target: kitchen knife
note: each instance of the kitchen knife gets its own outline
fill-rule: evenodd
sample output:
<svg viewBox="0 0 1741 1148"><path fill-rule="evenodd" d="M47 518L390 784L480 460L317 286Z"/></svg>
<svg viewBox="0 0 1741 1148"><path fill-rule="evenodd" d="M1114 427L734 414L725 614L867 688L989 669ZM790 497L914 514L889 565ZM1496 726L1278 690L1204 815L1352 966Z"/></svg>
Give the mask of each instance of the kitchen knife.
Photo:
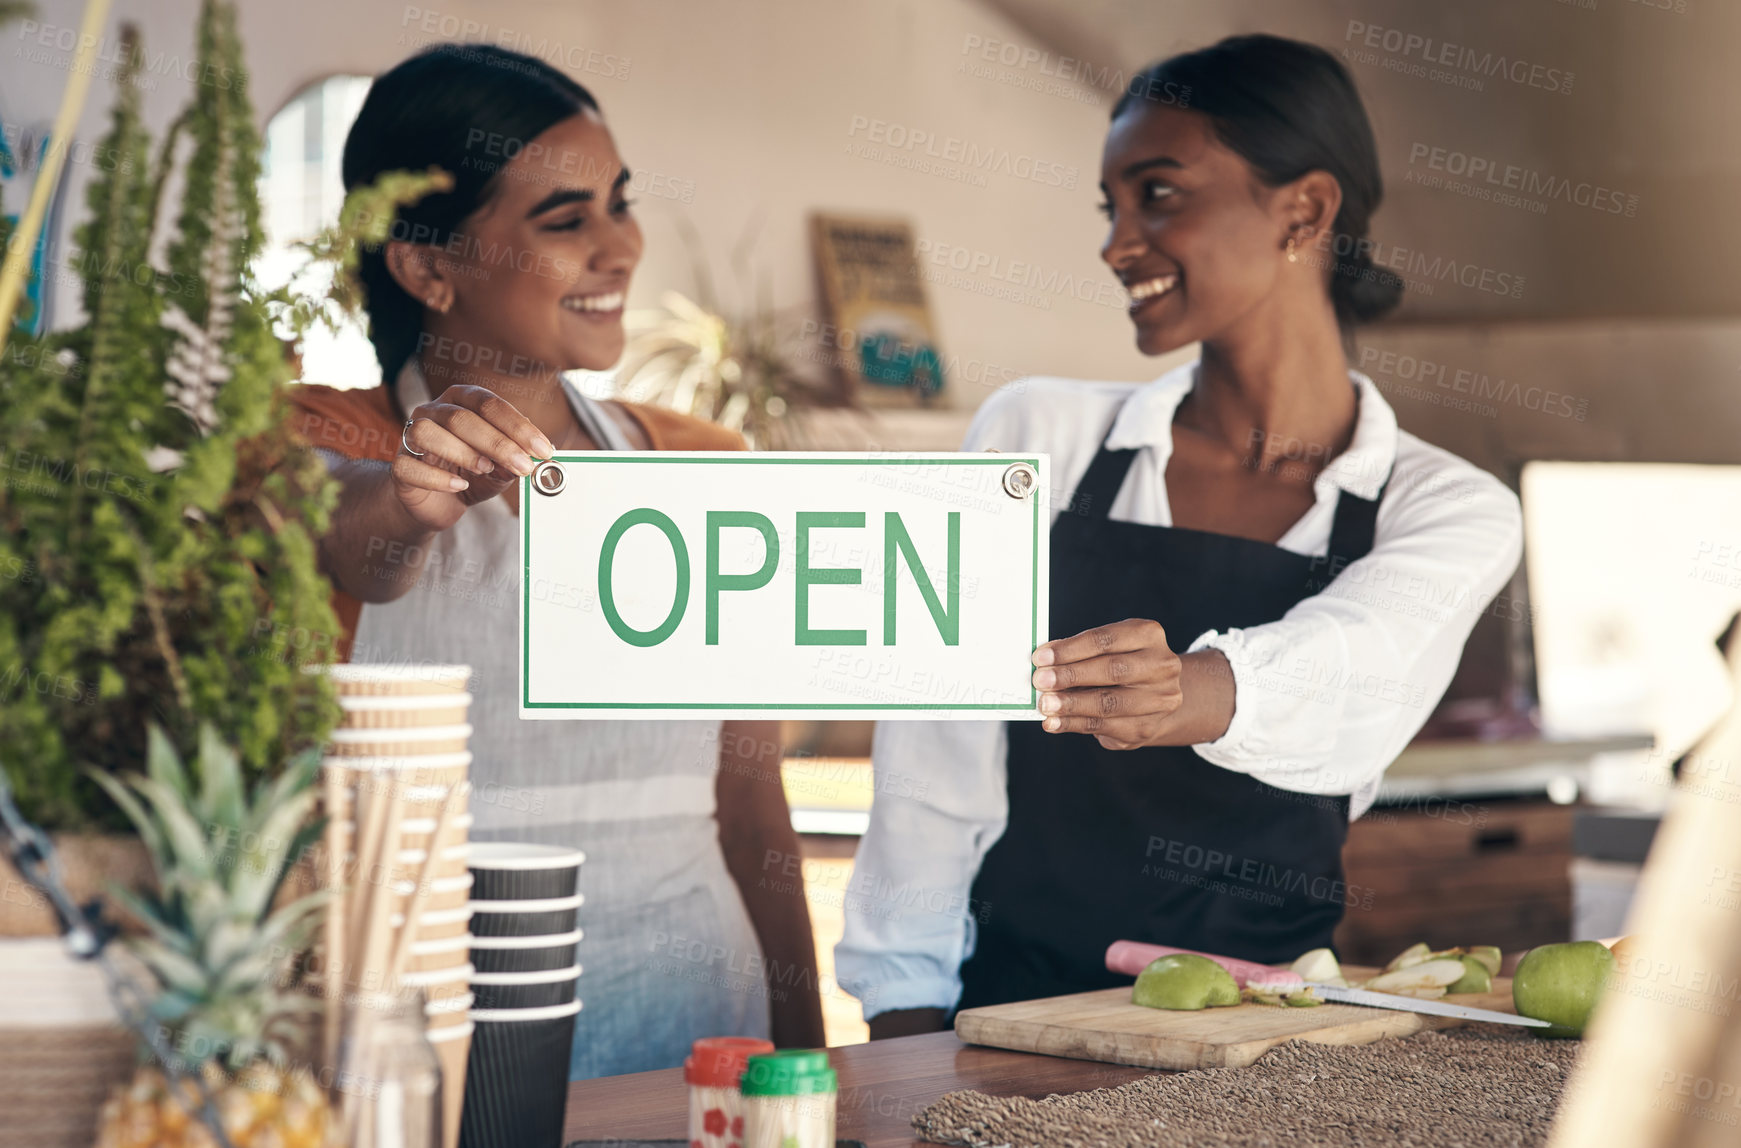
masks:
<svg viewBox="0 0 1741 1148"><path fill-rule="evenodd" d="M1453 1004L1438 1000L1427 1000L1359 989L1343 988L1309 981L1313 993L1328 1002L1415 1012L1423 1014L1458 1018L1466 1020L1534 1027L1551 1027L1548 1022L1497 1011Z"/></svg>

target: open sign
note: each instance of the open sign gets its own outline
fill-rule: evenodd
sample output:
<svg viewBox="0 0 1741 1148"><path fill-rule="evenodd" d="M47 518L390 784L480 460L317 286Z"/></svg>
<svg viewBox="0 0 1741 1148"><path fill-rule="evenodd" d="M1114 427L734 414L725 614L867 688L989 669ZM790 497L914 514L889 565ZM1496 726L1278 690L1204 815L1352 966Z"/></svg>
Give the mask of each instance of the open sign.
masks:
<svg viewBox="0 0 1741 1148"><path fill-rule="evenodd" d="M1046 637L1049 506L1046 457L991 454L812 454L589 452L559 455L521 486L521 716L526 718L713 717L780 714L893 718L1038 718L1030 654Z"/></svg>

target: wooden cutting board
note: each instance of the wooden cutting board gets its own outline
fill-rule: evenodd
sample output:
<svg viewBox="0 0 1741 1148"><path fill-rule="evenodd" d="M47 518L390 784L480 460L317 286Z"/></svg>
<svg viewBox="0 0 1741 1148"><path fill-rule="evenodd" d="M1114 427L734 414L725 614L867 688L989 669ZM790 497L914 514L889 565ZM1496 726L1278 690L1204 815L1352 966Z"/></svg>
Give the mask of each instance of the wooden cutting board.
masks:
<svg viewBox="0 0 1741 1148"><path fill-rule="evenodd" d="M1132 1004L1129 986L1058 997L970 1009L957 1014L954 1031L963 1042L1005 1049L1104 1062L1174 1070L1248 1066L1269 1049L1291 1039L1350 1046L1470 1023L1459 1019L1332 1003L1304 1009L1251 1004L1191 1011L1151 1009ZM1444 1002L1513 1013L1510 978L1495 978L1492 992L1444 997ZM1351 981L1377 974L1375 969L1344 968Z"/></svg>

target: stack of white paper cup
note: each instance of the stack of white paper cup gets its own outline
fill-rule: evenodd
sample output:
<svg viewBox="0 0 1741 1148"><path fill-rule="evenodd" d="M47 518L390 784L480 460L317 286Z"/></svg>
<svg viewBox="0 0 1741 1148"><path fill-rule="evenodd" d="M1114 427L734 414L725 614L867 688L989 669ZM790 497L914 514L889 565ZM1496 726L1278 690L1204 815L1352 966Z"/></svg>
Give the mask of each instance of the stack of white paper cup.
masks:
<svg viewBox="0 0 1741 1148"><path fill-rule="evenodd" d="M470 950L471 888L468 797L470 670L467 666L380 666L352 664L328 667L344 715L323 759L327 813L327 880L341 891L329 916L324 964L328 995L361 991L421 992L426 1001L427 1032L443 1067L444 1139L448 1148L457 1146L466 1067L473 1033ZM328 1050L336 1051L339 1008L328 1007Z"/></svg>

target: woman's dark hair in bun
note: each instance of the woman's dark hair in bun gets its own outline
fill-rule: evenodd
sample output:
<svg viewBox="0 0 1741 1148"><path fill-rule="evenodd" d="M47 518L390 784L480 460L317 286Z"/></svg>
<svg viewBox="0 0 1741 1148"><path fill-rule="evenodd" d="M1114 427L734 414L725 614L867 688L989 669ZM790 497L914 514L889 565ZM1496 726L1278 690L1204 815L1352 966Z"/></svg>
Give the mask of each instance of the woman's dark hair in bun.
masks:
<svg viewBox="0 0 1741 1148"><path fill-rule="evenodd" d="M1328 240L1334 266L1329 286L1337 319L1344 328L1382 316L1399 303L1404 283L1394 272L1373 265L1368 222L1383 198L1383 186L1371 125L1351 77L1334 55L1316 46L1280 37L1259 34L1230 37L1211 46L1154 63L1135 76L1112 110L1112 119L1152 101L1200 113L1210 118L1219 141L1244 159L1268 186L1281 186L1317 169L1330 173L1341 187L1342 203Z"/></svg>
<svg viewBox="0 0 1741 1148"><path fill-rule="evenodd" d="M491 197L498 172L525 146L554 124L599 106L586 88L539 59L490 45L442 44L403 61L375 80L347 137L341 168L346 193L370 184L387 172L438 167L453 177L453 187L398 210L391 237L423 244L445 244L459 225ZM389 274L383 245L363 248L358 268L370 321L370 335L387 387L392 388L403 365L416 352L423 321L423 303L407 294Z"/></svg>

